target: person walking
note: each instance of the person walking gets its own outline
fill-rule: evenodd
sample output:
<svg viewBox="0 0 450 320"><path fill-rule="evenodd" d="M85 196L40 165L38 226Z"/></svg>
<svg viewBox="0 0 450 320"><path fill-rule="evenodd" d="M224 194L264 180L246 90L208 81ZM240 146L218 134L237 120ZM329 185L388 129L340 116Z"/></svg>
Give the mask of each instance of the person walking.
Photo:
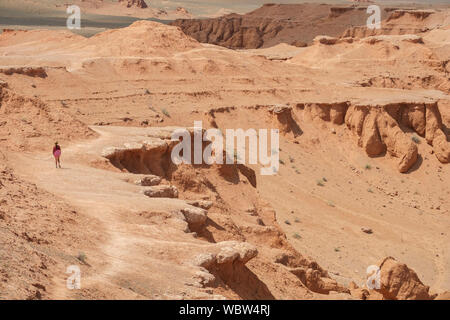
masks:
<svg viewBox="0 0 450 320"><path fill-rule="evenodd" d="M55 162L56 168L61 168L60 160L61 154L61 148L58 143L59 142L55 142L55 144L53 148L53 155L55 159Z"/></svg>

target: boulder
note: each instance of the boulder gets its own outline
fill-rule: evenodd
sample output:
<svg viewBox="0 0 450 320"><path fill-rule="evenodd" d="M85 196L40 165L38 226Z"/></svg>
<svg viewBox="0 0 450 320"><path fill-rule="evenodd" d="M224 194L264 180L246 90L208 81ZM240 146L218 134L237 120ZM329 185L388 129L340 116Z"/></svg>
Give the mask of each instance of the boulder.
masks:
<svg viewBox="0 0 450 320"><path fill-rule="evenodd" d="M382 294L384 299L399 300L430 300L429 287L424 285L420 280L417 274L405 264L399 262L391 257L387 257L380 263L380 289L375 290Z"/></svg>
<svg viewBox="0 0 450 320"><path fill-rule="evenodd" d="M153 198L178 198L178 191L176 187L168 185L162 185L158 186L153 186L146 189L142 192L147 196Z"/></svg>
<svg viewBox="0 0 450 320"><path fill-rule="evenodd" d="M148 175L144 177L135 181L135 184L143 186L154 186L158 185L161 181L161 178L155 175Z"/></svg>
<svg viewBox="0 0 450 320"><path fill-rule="evenodd" d="M373 232L374 231L370 228L363 227L362 226L361 231L368 234L372 234Z"/></svg>
<svg viewBox="0 0 450 320"><path fill-rule="evenodd" d="M192 206L207 210L211 208L213 204L213 202L212 201L204 200L188 200L185 202Z"/></svg>
<svg viewBox="0 0 450 320"><path fill-rule="evenodd" d="M213 267L220 267L220 265L231 264L235 262L245 264L249 261L257 256L258 252L257 248L253 245L249 243L245 242L231 241L224 241L216 244L209 249L215 253L203 253L195 257L193 261L193 265L200 266L209 270Z"/></svg>
<svg viewBox="0 0 450 320"><path fill-rule="evenodd" d="M135 7L139 8L144 9L148 7L145 1L143 0L119 0L118 2L123 4L128 8Z"/></svg>
<svg viewBox="0 0 450 320"><path fill-rule="evenodd" d="M204 225L207 219L207 214L206 210L199 208L193 207L189 207L181 210L181 211L189 225L189 228L192 230L198 229Z"/></svg>
<svg viewBox="0 0 450 320"><path fill-rule="evenodd" d="M314 44L334 45L335 44L338 42L338 38L323 35L319 35L315 37L313 41Z"/></svg>
<svg viewBox="0 0 450 320"><path fill-rule="evenodd" d="M332 291L343 293L350 293L350 290L338 284L336 280L330 278L322 275L321 271L317 269L309 268L297 267L289 269L290 272L299 278L300 281L309 289L314 292L322 294L328 294Z"/></svg>
<svg viewBox="0 0 450 320"><path fill-rule="evenodd" d="M349 288L351 296L357 299L362 300L366 300L369 295L369 291L367 289L361 288L359 288L353 281L349 283Z"/></svg>

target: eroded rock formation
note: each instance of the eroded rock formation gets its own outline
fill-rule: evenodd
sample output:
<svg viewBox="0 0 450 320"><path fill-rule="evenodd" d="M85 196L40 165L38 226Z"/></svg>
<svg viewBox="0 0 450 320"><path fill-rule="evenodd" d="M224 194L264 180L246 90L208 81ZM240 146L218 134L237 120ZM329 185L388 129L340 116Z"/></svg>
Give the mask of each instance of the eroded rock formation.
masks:
<svg viewBox="0 0 450 320"><path fill-rule="evenodd" d="M366 7L344 6L340 7L323 4L319 6L312 4L266 4L262 7L245 15L231 14L211 19L181 19L174 21L173 25L180 27L185 33L201 42L214 44L232 48L242 48L249 49L272 46L283 42L294 45L303 46L307 43L311 43L315 36L326 33L331 36L341 35L347 29L356 24L364 24L367 18Z"/></svg>
<svg viewBox="0 0 450 320"><path fill-rule="evenodd" d="M293 274L300 279L301 282L309 289L318 293L327 294L331 291L349 293L348 289L338 284L335 280L330 278L327 271L323 270L317 263L293 253L289 254L283 253L275 257L275 261L283 265Z"/></svg>
<svg viewBox="0 0 450 320"><path fill-rule="evenodd" d="M105 148L102 153L102 156L110 160L114 166L122 170L126 170L130 172L139 173L152 174L164 177L166 168L164 166L165 163L164 156L169 148L167 141L159 139L149 139L140 143L125 143L123 147L113 147Z"/></svg>
<svg viewBox="0 0 450 320"><path fill-rule="evenodd" d="M424 285L420 280L416 273L405 264L399 262L391 257L387 257L381 262L380 266L381 288L376 290L381 293L384 299L397 300L428 300L432 299L429 293L429 287Z"/></svg>
<svg viewBox="0 0 450 320"><path fill-rule="evenodd" d="M178 191L176 187L168 185L160 185L158 186L154 186L146 188L143 192L146 196L153 198L177 198L178 196Z"/></svg>
<svg viewBox="0 0 450 320"><path fill-rule="evenodd" d="M161 183L161 178L157 176L153 175L148 175L144 177L135 181L135 184L143 186L155 186Z"/></svg>
<svg viewBox="0 0 450 320"><path fill-rule="evenodd" d="M6 75L19 74L34 77L46 78L47 74L45 68L41 67L9 67L7 68L0 68L0 73L2 73Z"/></svg>
<svg viewBox="0 0 450 320"><path fill-rule="evenodd" d="M398 159L398 170L403 173L407 172L416 162L418 158L418 148L411 136L407 134L405 130L412 130L421 136L426 138L427 142L432 145L437 158L443 163L448 163L450 158L450 145L443 129L442 120L436 103L403 103L380 105L353 104L345 102L319 104L311 103L297 105L305 110L313 119L316 118L339 125L345 123L347 127L358 139L358 145L364 149L368 156L375 157L386 153Z"/></svg>
<svg viewBox="0 0 450 320"><path fill-rule="evenodd" d="M120 3L124 4L127 8L135 7L143 9L148 7L145 1L143 0L119 0L119 4Z"/></svg>
<svg viewBox="0 0 450 320"><path fill-rule="evenodd" d="M428 31L436 26L436 21L431 17L442 14L434 10L417 10L394 8L385 8L385 12L390 15L381 23L381 28L377 29L369 29L364 25L358 26L354 26L346 30L342 35L342 37L347 37L362 38L377 35L395 35L418 34Z"/></svg>
<svg viewBox="0 0 450 320"><path fill-rule="evenodd" d="M283 105L277 105L269 107L269 111L272 115L276 117L276 121L275 122L278 127L282 133L288 133L292 132L295 137L301 134L301 130L293 116L292 111L292 107Z"/></svg>

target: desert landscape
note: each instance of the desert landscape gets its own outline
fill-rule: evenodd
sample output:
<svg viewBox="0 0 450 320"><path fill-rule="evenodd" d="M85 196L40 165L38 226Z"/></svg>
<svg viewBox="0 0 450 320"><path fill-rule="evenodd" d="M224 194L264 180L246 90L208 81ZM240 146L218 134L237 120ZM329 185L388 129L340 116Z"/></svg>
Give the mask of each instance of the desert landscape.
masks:
<svg viewBox="0 0 450 320"><path fill-rule="evenodd" d="M186 6L167 10L148 1L76 1L89 20L102 22L73 32L65 27L65 2L21 0L49 24L26 23L16 7L20 1L1 2L12 13L1 23L0 46L0 299L89 300L93 299L372 300L449 300L450 292L450 6L445 4L348 1L329 3L265 4L245 14L218 8L207 17ZM185 128L193 141L196 135L195 121L201 121L204 129L279 130L279 148L270 152L279 156L279 169L271 175L260 175L261 163L174 164L171 154L180 141L172 139L173 132ZM382 20L380 29L367 28L367 6L379 4ZM81 268L81 288L67 287L70 265ZM367 287L370 265L379 268L380 287ZM62 147L61 168L57 168L51 151L56 141ZM212 141L203 142L202 152Z"/></svg>

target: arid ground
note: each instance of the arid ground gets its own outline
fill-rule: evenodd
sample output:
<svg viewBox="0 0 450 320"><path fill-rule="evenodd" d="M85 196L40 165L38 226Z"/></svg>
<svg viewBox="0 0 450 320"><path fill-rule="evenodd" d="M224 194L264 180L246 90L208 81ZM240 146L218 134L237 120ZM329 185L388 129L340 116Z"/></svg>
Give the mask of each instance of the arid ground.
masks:
<svg viewBox="0 0 450 320"><path fill-rule="evenodd" d="M177 20L171 25L142 19L122 28L103 26L88 37L60 28L2 26L6 29L0 35L0 299L449 299L450 278L450 8L443 6L383 6L381 28L370 30L365 25L367 3L336 5L269 5L243 16L225 16L203 20ZM178 142L170 138L175 129L186 128L193 137L194 121L202 121L203 129L279 129L279 170L272 175L260 175L260 164L174 164L170 154ZM68 266L81 267L81 289L67 289ZM381 269L380 288L367 287L367 268L373 264ZM56 169L51 150L56 140L62 146L61 169ZM91 14L112 15L108 8ZM309 25L308 33L295 33L305 25ZM354 20L343 28L346 15ZM311 23L300 20L303 11Z"/></svg>

